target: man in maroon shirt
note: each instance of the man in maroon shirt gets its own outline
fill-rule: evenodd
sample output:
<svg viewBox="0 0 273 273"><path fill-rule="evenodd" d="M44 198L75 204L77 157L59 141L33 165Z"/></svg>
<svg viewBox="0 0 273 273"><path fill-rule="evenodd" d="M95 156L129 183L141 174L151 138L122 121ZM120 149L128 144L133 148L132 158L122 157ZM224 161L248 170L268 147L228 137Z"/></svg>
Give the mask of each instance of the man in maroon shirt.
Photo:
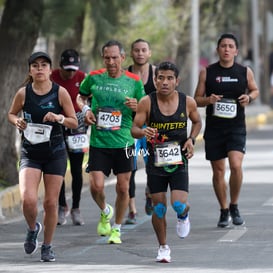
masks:
<svg viewBox="0 0 273 273"><path fill-rule="evenodd" d="M80 58L78 52L73 49L66 49L61 55L60 66L61 67L52 71L51 80L67 89L71 97L78 120L79 128L72 130L64 127L64 131L67 147L70 162L70 166L72 178L72 206L70 211L72 221L74 225L83 225L84 222L81 216L79 207L80 203L83 180L82 173L82 166L84 155L88 148L89 144L89 139L87 136L87 129L84 123L83 118L76 102L76 98L79 91L80 82L85 78L85 73L79 70L80 64ZM58 225L63 225L67 222L66 218L69 213L69 209L66 201L65 192L65 182L64 180L59 197L59 204Z"/></svg>

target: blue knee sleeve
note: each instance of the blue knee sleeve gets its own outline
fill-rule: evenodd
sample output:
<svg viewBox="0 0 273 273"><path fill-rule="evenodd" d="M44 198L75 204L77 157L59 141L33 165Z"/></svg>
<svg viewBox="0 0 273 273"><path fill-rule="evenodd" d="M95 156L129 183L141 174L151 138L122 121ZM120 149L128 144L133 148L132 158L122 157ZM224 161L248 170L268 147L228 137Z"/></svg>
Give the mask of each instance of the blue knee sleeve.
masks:
<svg viewBox="0 0 273 273"><path fill-rule="evenodd" d="M158 203L158 204L154 206L153 210L157 217L161 219L163 218L166 213L167 208L166 207L163 203Z"/></svg>
<svg viewBox="0 0 273 273"><path fill-rule="evenodd" d="M185 203L181 203L180 201L175 201L172 206L174 210L177 214L178 216L182 215L185 210L187 206Z"/></svg>

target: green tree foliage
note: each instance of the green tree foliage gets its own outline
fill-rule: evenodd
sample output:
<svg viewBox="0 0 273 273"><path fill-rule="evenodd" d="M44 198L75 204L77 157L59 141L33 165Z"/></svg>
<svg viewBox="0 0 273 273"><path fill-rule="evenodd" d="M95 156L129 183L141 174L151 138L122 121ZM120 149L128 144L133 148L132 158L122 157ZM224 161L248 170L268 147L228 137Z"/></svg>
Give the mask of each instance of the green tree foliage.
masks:
<svg viewBox="0 0 273 273"><path fill-rule="evenodd" d="M118 38L119 29L126 27L126 23L122 20L124 14L128 14L131 5L133 1L127 0L114 0L110 1L104 0L99 1L89 0L72 0L68 1L58 0L44 0L45 4L45 8L43 20L41 28L41 34L46 37L49 42L49 48L55 48L51 53L53 56L53 63L57 66L59 56L62 50L69 47L74 48L83 54L82 62L85 63L87 58L91 59L93 64L101 64L100 53L100 48L107 40L111 39Z"/></svg>
<svg viewBox="0 0 273 273"><path fill-rule="evenodd" d="M90 6L90 15L92 27L94 29L92 43L93 45L90 53L92 57L95 66L101 62L100 56L101 50L102 45L107 41L111 39L117 39L122 41L125 39L121 39L120 30L128 27L128 22L126 22L122 19L126 16L126 14L130 13L130 8L134 1L130 0L110 0L112 1L104 0L99 1L95 0L89 0Z"/></svg>
<svg viewBox="0 0 273 273"><path fill-rule="evenodd" d="M75 31L74 26L75 26L75 22L79 16L81 16L86 4L86 0L44 0L45 9L41 27L41 31L42 35L48 37L54 35L60 39L66 39L66 36L68 36Z"/></svg>
<svg viewBox="0 0 273 273"><path fill-rule="evenodd" d="M150 1L144 0L142 1L136 1L131 7L130 13L126 14L123 19L127 27L120 30L120 36L122 37L128 53L129 53L131 43L138 38L142 38L150 42L152 51L152 57L151 61L156 64L165 59L174 60L173 52L175 52L177 41L176 35L178 27L177 22L177 14L170 4L172 2L158 0ZM131 63L131 59L129 57L126 64Z"/></svg>
<svg viewBox="0 0 273 273"><path fill-rule="evenodd" d="M74 0L67 1L59 0L44 0L45 6L44 14L41 26L41 35L45 37L48 42L48 52L49 50L53 60L53 66L56 67L59 65L59 59L61 52L65 49L70 48L74 48L80 52L82 40L83 27L84 23L85 12L85 8L87 0L80 0L82 1Z"/></svg>

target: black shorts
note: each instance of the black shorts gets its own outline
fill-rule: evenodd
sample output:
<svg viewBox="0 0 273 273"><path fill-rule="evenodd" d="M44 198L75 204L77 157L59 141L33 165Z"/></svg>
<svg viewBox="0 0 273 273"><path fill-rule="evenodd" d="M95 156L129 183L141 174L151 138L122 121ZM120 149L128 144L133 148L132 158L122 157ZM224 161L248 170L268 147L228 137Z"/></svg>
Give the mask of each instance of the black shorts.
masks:
<svg viewBox="0 0 273 273"><path fill-rule="evenodd" d="M19 168L21 170L25 168L35 168L41 170L44 174L48 174L64 176L66 172L67 164L67 154L66 149L64 144L59 148L61 149L57 149L49 159L39 159L41 160L36 159L32 159L28 157L27 153L23 150L21 151L21 155L20 159Z"/></svg>
<svg viewBox="0 0 273 273"><path fill-rule="evenodd" d="M109 176L112 170L115 175L120 173L124 173L132 171L134 167L134 155L133 151L134 145L124 148L98 148L90 146L89 153L88 167L88 171L101 171L107 176Z"/></svg>
<svg viewBox="0 0 273 273"><path fill-rule="evenodd" d="M206 130L204 135L205 145L206 159L212 161L219 160L227 157L228 152L233 151L237 151L245 153L246 147L246 132L245 128L230 128L226 129L212 129Z"/></svg>
<svg viewBox="0 0 273 273"><path fill-rule="evenodd" d="M148 186L151 194L156 193L163 192L167 192L168 188L168 184L170 186L170 190L180 190L188 192L189 190L189 181L188 172L176 172L178 173L171 174L167 176L161 176L148 174L147 176Z"/></svg>

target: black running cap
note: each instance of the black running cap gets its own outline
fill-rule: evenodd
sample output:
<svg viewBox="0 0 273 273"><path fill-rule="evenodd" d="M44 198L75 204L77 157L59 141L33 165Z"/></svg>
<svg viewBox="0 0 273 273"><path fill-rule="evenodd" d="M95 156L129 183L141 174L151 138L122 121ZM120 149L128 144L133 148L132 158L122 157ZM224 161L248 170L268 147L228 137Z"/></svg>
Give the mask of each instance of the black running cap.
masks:
<svg viewBox="0 0 273 273"><path fill-rule="evenodd" d="M47 53L39 51L40 52L36 52L31 55L28 60L28 62L29 66L31 64L38 58L43 58L47 60L50 64L51 66L52 62L51 59Z"/></svg>

